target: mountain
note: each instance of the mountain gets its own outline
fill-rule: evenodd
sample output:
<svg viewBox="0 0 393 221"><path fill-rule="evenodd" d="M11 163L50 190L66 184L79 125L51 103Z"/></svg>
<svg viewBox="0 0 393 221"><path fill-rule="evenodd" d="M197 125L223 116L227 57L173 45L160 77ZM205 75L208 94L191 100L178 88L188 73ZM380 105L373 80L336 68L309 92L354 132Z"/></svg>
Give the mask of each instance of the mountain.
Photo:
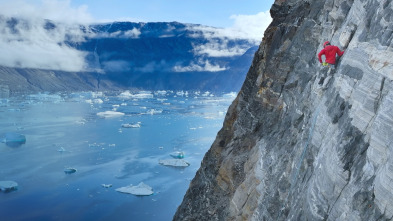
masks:
<svg viewBox="0 0 393 221"><path fill-rule="evenodd" d="M124 22L116 22L104 24L82 25L56 23L48 20L31 20L0 17L0 30L5 34L0 37L0 47L8 54L0 56L0 85L6 85L11 92L33 91L100 90L138 89L147 90L201 90L224 91L239 91L252 60L254 54L257 49L257 41L244 38L230 34L221 29L199 25L174 22L140 23Z"/></svg>
<svg viewBox="0 0 393 221"><path fill-rule="evenodd" d="M393 12L393 2L385 0L326 0L276 0L270 11L273 21L266 31L241 90L229 109L223 125L210 149L206 154L200 167L173 219L176 220L369 220L393 220L393 114L392 110L393 92L393 34L392 30ZM335 69L322 66L316 56L327 40L345 50Z"/></svg>

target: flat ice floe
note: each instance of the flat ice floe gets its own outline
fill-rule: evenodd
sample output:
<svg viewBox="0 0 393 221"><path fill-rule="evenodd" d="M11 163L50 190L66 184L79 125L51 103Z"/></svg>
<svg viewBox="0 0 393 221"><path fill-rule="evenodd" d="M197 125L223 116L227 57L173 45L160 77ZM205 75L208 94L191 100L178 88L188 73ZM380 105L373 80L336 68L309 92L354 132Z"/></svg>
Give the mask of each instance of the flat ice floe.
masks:
<svg viewBox="0 0 393 221"><path fill-rule="evenodd" d="M134 194L132 195L142 196L146 196L151 195L154 193L152 187L151 187L147 185L142 182L135 186L131 185L119 188L116 189L116 191L123 193Z"/></svg>
<svg viewBox="0 0 393 221"><path fill-rule="evenodd" d="M124 128L140 128L141 127L141 123L139 121L138 123L132 124L128 123L120 125Z"/></svg>
<svg viewBox="0 0 393 221"><path fill-rule="evenodd" d="M166 166L181 167L186 167L191 166L189 165L191 164L186 161L182 159L166 159L164 160L159 160L159 164Z"/></svg>
<svg viewBox="0 0 393 221"><path fill-rule="evenodd" d="M97 117L98 116L106 118L113 117L117 117L124 116L125 114L121 112L113 111L104 111L106 112L101 112L97 113Z"/></svg>

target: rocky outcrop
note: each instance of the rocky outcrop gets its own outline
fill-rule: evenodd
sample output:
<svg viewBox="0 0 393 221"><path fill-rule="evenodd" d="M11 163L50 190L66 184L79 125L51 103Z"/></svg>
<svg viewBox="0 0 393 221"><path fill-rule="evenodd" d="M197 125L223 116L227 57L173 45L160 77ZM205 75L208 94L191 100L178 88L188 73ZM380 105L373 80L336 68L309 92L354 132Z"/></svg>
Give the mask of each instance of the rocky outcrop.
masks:
<svg viewBox="0 0 393 221"><path fill-rule="evenodd" d="M121 87L97 73L64 72L62 71L53 71L37 69L0 67L0 91L5 97L16 94L47 91L49 92L68 91L85 91L108 90L113 90L120 89Z"/></svg>
<svg viewBox="0 0 393 221"><path fill-rule="evenodd" d="M277 0L270 10L273 19L256 54L241 91L229 109L225 121L210 150L206 154L200 167L175 215L173 220L393 220L393 114L392 110L393 96L393 3L389 0L326 0ZM316 57L325 40L346 50L335 70L322 67Z"/></svg>

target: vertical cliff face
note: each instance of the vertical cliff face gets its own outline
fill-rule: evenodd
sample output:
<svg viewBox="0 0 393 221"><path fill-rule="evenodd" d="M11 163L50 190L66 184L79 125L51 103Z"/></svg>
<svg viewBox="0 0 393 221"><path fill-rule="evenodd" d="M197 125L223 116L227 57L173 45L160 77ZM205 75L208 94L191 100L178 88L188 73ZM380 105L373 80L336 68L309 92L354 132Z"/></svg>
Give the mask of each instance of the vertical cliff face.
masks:
<svg viewBox="0 0 393 221"><path fill-rule="evenodd" d="M393 4L391 0L276 0L271 10L273 21L267 30L240 93L229 109L223 126L211 148L207 153L173 220L392 220L393 216L393 25ZM334 71L321 66L316 57L325 40L346 50Z"/></svg>

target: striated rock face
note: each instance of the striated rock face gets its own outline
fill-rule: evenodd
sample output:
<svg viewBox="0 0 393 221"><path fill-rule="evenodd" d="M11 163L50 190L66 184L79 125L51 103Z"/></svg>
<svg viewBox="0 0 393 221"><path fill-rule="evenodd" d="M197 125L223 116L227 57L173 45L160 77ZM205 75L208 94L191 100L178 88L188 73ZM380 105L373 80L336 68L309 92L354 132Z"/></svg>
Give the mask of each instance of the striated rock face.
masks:
<svg viewBox="0 0 393 221"><path fill-rule="evenodd" d="M175 215L173 220L393 220L393 24L393 3L389 0L285 0L277 0L270 10L274 20L267 30L240 93L229 109L223 126L211 148L205 156L201 166ZM346 50L335 70L324 69L318 62L317 55L326 40ZM321 77L326 77L322 83Z"/></svg>

